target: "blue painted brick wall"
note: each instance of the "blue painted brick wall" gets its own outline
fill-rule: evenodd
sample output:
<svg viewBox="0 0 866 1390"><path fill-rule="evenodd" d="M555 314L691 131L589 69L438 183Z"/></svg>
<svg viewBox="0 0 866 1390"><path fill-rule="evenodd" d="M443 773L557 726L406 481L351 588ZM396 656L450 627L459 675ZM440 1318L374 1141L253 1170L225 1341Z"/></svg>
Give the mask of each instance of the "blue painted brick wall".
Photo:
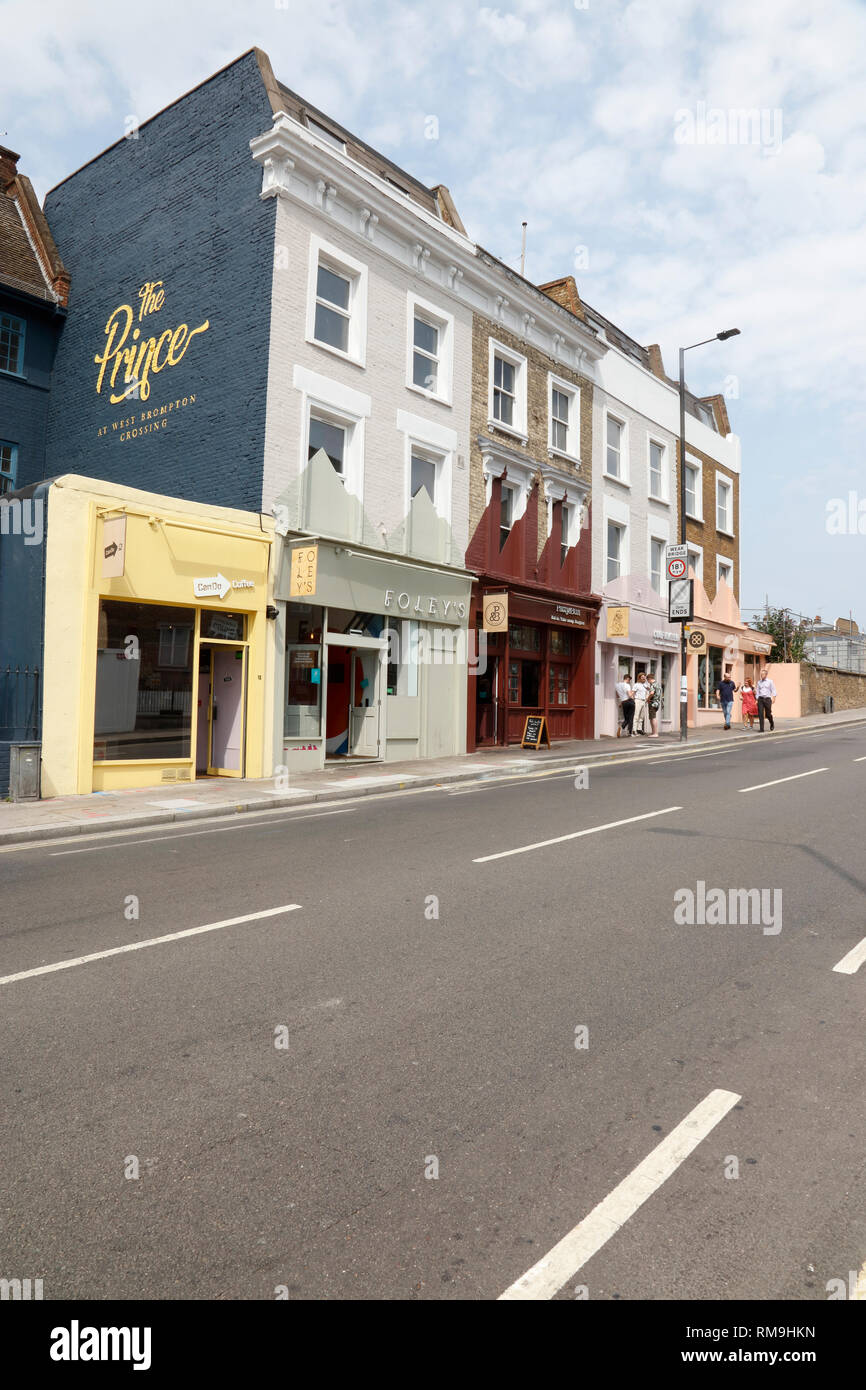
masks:
<svg viewBox="0 0 866 1390"><path fill-rule="evenodd" d="M45 473L45 449L50 379L57 337L63 322L62 315L43 305L39 305L21 296L7 296L0 291L0 310L26 322L22 377L0 372L0 440L18 445L17 483L19 487L42 478Z"/></svg>
<svg viewBox="0 0 866 1390"><path fill-rule="evenodd" d="M271 201L260 201L261 169L252 160L248 141L270 128L272 113L254 54L250 53L141 127L137 139L123 139L46 196L46 214L61 255L71 275L69 315L57 355L49 415L47 473L75 472L173 496L253 510L261 508L267 371L275 209ZM208 330L192 338L179 364L150 375L150 398L111 404L108 373L98 396L95 356L104 351L108 318L120 304L130 304L142 341L186 322L190 329L208 321ZM145 282L162 280L163 308L139 321L139 289ZM122 435L158 422L162 427L123 440Z"/></svg>

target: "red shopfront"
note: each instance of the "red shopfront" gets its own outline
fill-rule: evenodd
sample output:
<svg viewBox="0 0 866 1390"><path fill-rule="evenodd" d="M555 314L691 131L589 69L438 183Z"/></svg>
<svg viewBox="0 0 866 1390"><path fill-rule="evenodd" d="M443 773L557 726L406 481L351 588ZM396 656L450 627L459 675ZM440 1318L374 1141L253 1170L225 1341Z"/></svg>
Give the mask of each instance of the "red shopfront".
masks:
<svg viewBox="0 0 866 1390"><path fill-rule="evenodd" d="M543 714L552 740L585 739L594 737L594 698L593 679L595 630L598 619L597 609L581 604L554 601L524 592L508 590L508 632L486 632L486 669L478 675L470 668L468 710L468 748L520 743L528 715ZM494 585L473 594L474 627L481 628L482 597L494 592Z"/></svg>

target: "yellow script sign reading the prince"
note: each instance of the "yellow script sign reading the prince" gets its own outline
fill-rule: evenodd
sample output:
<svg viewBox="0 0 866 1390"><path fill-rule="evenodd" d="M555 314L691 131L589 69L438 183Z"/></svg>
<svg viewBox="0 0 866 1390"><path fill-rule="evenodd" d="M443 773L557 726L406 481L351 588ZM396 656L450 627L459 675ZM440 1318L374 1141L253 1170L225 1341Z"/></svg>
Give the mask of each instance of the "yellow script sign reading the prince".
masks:
<svg viewBox="0 0 866 1390"><path fill-rule="evenodd" d="M191 330L186 323L164 330L159 336L141 337L142 329L134 326L134 310L130 304L121 304L112 312L105 326L106 342L103 352L93 358L99 369L95 392L100 395L107 372L111 391L110 400L113 405L133 396L147 401L150 394L150 375L180 362L194 336L208 330L209 320ZM148 315L161 310L165 298L162 281L144 283L139 290L140 305L138 324Z"/></svg>

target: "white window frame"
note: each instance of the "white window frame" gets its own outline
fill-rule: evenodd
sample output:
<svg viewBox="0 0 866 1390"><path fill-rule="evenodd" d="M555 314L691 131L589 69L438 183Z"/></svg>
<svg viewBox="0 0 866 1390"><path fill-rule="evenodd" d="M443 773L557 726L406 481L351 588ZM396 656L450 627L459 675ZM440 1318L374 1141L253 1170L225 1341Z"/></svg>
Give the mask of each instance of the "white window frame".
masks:
<svg viewBox="0 0 866 1390"><path fill-rule="evenodd" d="M603 438L603 476L615 482L624 487L630 487L629 451L628 421L605 406L604 413ZM609 472L608 467L608 420L613 420L620 428L620 447L619 451L620 475Z"/></svg>
<svg viewBox="0 0 866 1390"><path fill-rule="evenodd" d="M696 512L689 512L686 501L686 516L694 520L703 522L703 465L701 460L687 454L684 466L696 470L695 500Z"/></svg>
<svg viewBox="0 0 866 1390"><path fill-rule="evenodd" d="M514 527L525 509L521 510L521 488L519 483L503 478L501 482L501 499L507 494L512 497L511 518L508 534L513 532ZM498 526L499 546L500 552L504 547L502 541L501 506Z"/></svg>
<svg viewBox="0 0 866 1390"><path fill-rule="evenodd" d="M371 398L345 385L296 364L293 373L293 385L301 394L301 416L299 473L303 473L308 464L309 422L311 414L319 415L347 429L347 443L345 469L343 476L344 486L351 495L363 503L364 473L365 422L371 412Z"/></svg>
<svg viewBox="0 0 866 1390"><path fill-rule="evenodd" d="M608 538L608 523L612 522L622 527L625 533L622 554L622 566L620 579L631 573L631 510L627 500L616 496L604 495L602 520L603 526L601 541L603 552L603 585L612 582L607 580Z"/></svg>
<svg viewBox="0 0 866 1390"><path fill-rule="evenodd" d="M670 542L668 536L660 535L650 531L648 538L648 567L647 571L650 579L650 585L653 592L663 600L667 599L666 551ZM653 575L652 560L652 548L654 542L662 547L660 571L660 587L657 591L652 582Z"/></svg>
<svg viewBox="0 0 866 1390"><path fill-rule="evenodd" d="M488 427L518 439L524 444L528 442L527 423L527 358L497 340L489 338L488 401ZM497 356L510 363L515 367L514 421L510 426L494 418L494 363Z"/></svg>
<svg viewBox="0 0 866 1390"><path fill-rule="evenodd" d="M734 584L734 561L729 557L718 555L716 557L716 583L717 587L723 576L721 572L723 567L730 571L730 579L726 581L733 592Z"/></svg>
<svg viewBox="0 0 866 1390"><path fill-rule="evenodd" d="M716 469L715 480L715 492L716 529L726 536L735 537L733 526L734 498L734 490L733 479ZM728 498L728 517L729 525L723 527L720 523L719 492L720 483L726 489Z"/></svg>
<svg viewBox="0 0 866 1390"><path fill-rule="evenodd" d="M404 515L408 517L411 504L411 460L413 451L435 463L437 468L435 487L436 495L433 502L437 515L451 525L452 515L454 462L457 448L457 433L449 428L403 411L398 411L396 419L397 429L404 434Z"/></svg>
<svg viewBox="0 0 866 1390"><path fill-rule="evenodd" d="M368 272L367 265L353 258L343 251L315 235L310 236L306 326L306 341L318 349L361 367L366 367ZM349 280L348 337L348 350L344 350L315 338L315 321L319 264Z"/></svg>
<svg viewBox="0 0 866 1390"><path fill-rule="evenodd" d="M663 441L652 436L648 436L647 443L647 495L648 501L669 506L670 502L670 480L668 464L668 447ZM661 450L661 493L657 496L651 491L652 479L652 451L653 445Z"/></svg>
<svg viewBox="0 0 866 1390"><path fill-rule="evenodd" d="M407 389L425 398L448 406L452 406L453 371L454 316L410 291L407 294L407 345L406 384ZM433 391L418 386L413 380L414 356L414 324L416 316L436 327L439 335L438 372L437 390Z"/></svg>
<svg viewBox="0 0 866 1390"><path fill-rule="evenodd" d="M604 553L605 575L605 583L611 583L626 577L628 570L624 560L627 549L627 527L622 523L608 516L605 521L605 549ZM617 558L619 569L617 575L611 575L609 571L611 559L609 540L612 526L620 535L619 554Z"/></svg>
<svg viewBox="0 0 866 1390"><path fill-rule="evenodd" d="M692 542L687 542L688 567L694 571L694 577L703 584L704 568L703 562L704 556L703 547L695 544Z"/></svg>
<svg viewBox="0 0 866 1390"><path fill-rule="evenodd" d="M552 373L548 372L547 378L548 424L548 454L563 457L576 464L580 465L580 387ZM567 427L566 448L562 449L554 444L553 393L555 389L569 399L569 421Z"/></svg>

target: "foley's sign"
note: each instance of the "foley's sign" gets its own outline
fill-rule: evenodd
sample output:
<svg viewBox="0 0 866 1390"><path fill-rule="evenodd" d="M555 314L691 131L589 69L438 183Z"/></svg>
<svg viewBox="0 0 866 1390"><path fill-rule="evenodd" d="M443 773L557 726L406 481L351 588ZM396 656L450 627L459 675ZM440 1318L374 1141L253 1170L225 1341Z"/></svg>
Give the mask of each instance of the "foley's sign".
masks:
<svg viewBox="0 0 866 1390"><path fill-rule="evenodd" d="M318 544L291 547L290 598L307 598L316 595L318 563Z"/></svg>

